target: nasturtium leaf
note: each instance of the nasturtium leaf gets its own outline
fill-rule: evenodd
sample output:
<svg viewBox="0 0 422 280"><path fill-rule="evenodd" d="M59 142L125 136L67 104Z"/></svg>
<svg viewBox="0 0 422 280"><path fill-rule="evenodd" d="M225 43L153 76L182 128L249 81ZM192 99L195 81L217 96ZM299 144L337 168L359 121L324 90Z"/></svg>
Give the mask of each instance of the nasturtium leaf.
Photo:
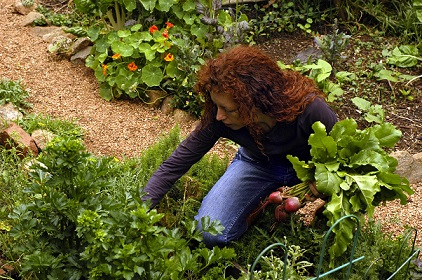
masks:
<svg viewBox="0 0 422 280"><path fill-rule="evenodd" d="M156 7L157 10L164 12L169 12L170 8L175 4L178 2L174 0L158 0L158 5Z"/></svg>
<svg viewBox="0 0 422 280"><path fill-rule="evenodd" d="M177 75L181 75L182 71L178 69L178 62L175 60L174 60L167 64L167 65L165 69L167 75L172 78L176 77Z"/></svg>
<svg viewBox="0 0 422 280"><path fill-rule="evenodd" d="M161 82L163 79L163 75L162 70L158 67L149 64L142 68L142 80L146 85L150 87L159 86Z"/></svg>
<svg viewBox="0 0 422 280"><path fill-rule="evenodd" d="M316 168L315 172L316 186L317 190L322 193L326 195L332 195L340 191L340 184L342 183L343 179L338 176L335 172L332 172L328 171L324 164L320 164L318 163L314 165L316 166Z"/></svg>
<svg viewBox="0 0 422 280"><path fill-rule="evenodd" d="M139 52L144 54L146 59L149 61L152 61L155 57L155 51L153 50L152 49L150 44L148 43L141 43L138 48Z"/></svg>
<svg viewBox="0 0 422 280"><path fill-rule="evenodd" d="M125 38L131 35L133 33L129 30L119 30L118 29L117 34L120 38Z"/></svg>
<svg viewBox="0 0 422 280"><path fill-rule="evenodd" d="M116 53L120 54L123 57L131 57L134 51L134 49L132 46L125 43L121 41L114 41L111 46L113 52Z"/></svg>
<svg viewBox="0 0 422 280"><path fill-rule="evenodd" d="M102 83L100 86L100 96L107 101L109 101L113 99L113 95L111 89L108 85L107 83Z"/></svg>
<svg viewBox="0 0 422 280"><path fill-rule="evenodd" d="M140 0L140 1L145 9L151 12L152 12L156 4L156 0Z"/></svg>
<svg viewBox="0 0 422 280"><path fill-rule="evenodd" d="M136 8L136 0L123 0L124 5L127 11L131 12L132 11Z"/></svg>

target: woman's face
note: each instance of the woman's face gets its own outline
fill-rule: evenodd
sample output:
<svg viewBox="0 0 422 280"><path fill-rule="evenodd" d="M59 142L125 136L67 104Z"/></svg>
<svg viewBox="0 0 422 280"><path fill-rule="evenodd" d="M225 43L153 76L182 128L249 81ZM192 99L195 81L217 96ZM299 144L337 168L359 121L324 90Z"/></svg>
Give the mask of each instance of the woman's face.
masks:
<svg viewBox="0 0 422 280"><path fill-rule="evenodd" d="M242 129L245 125L240 117L239 112L239 105L234 101L232 97L227 94L211 93L210 95L211 99L217 108L216 120L221 121L228 127L234 130Z"/></svg>

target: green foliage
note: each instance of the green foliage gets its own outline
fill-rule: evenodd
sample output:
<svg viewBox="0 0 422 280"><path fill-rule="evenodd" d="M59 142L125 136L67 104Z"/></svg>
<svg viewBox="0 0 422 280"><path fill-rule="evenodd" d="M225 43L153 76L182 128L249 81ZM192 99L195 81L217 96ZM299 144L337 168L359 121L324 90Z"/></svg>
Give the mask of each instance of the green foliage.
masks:
<svg viewBox="0 0 422 280"><path fill-rule="evenodd" d="M79 279L82 274L83 263L79 261L79 255L84 246L83 241L76 234L77 217L80 209L96 207L96 203L92 201L107 184L102 177L106 174L109 167L109 159L95 159L85 152L82 143L78 140L66 139L56 137L47 147L38 159L40 163L32 165L29 175L31 184L26 191L29 196L30 201L16 206L8 217L14 222L10 233L17 243L13 249L16 254L25 254L22 263L22 274L37 274L40 280L49 277L57 279Z"/></svg>
<svg viewBox="0 0 422 280"><path fill-rule="evenodd" d="M328 226L332 225L343 216L352 214L362 218L364 213L369 217L373 215L375 206L384 201L400 199L401 204L407 204L407 197L405 193L412 195L413 191L409 186L408 180L394 173L398 161L383 149L392 147L401 138L401 132L388 122L361 130L357 129L357 124L352 118L337 122L328 136L322 123L316 122L313 126L314 132L309 139L311 150L312 160L307 162L301 161L296 157L288 156L293 165L298 176L303 181L315 181L318 191L328 196L329 200L325 206L324 215L329 219ZM344 253L352 238L353 222L346 221L334 230L335 240L329 251L332 265L335 258Z"/></svg>
<svg viewBox="0 0 422 280"><path fill-rule="evenodd" d="M145 100L147 90L153 88L164 90L169 95L175 95L174 105L187 111L196 116L200 115L203 102L202 97L193 95L192 90L195 74L206 59L217 53L220 49L244 41L244 35L249 27L246 16L240 13L237 8L233 15L227 10L222 9L221 0L196 2L189 0L184 1L165 1L155 2L141 1L142 6L133 1L98 2L92 1L75 1L76 7L82 12L102 17L106 25L94 25L88 31L88 35L95 44L91 54L87 59L86 65L94 70L96 77L100 84L100 94L104 99L109 100L123 96ZM111 24L112 29L108 28Z"/></svg>
<svg viewBox="0 0 422 280"><path fill-rule="evenodd" d="M380 124L384 122L385 118L385 112L381 105L377 104L373 105L368 101L362 98L358 97L354 97L351 101L361 110L364 112L364 119L370 123L373 122Z"/></svg>
<svg viewBox="0 0 422 280"><path fill-rule="evenodd" d="M387 63L390 64L405 68L409 67L413 67L417 65L418 61L422 61L422 56L419 57L419 51L417 47L418 46L410 45L402 45L394 48L392 52L387 51L387 50L383 52L383 56L389 57L387 59Z"/></svg>
<svg viewBox="0 0 422 280"><path fill-rule="evenodd" d="M379 30L383 31L387 35L397 36L401 38L404 43L416 42L420 41L422 34L419 18L421 5L419 0L411 0L403 1L395 0L386 2L374 0L366 1L361 0L357 1L342 1L340 7L338 7L341 15L343 14L342 21L347 22L355 22L359 25L362 24L366 24L370 26L374 26Z"/></svg>
<svg viewBox="0 0 422 280"><path fill-rule="evenodd" d="M25 100L29 97L30 90L25 88L21 80L17 80L3 79L0 82L0 105L8 103L12 103L19 111L24 112L24 109L31 108L32 104L29 103Z"/></svg>
<svg viewBox="0 0 422 280"><path fill-rule="evenodd" d="M71 121L56 119L48 116L32 114L23 116L25 117L20 121L18 123L24 130L30 134L34 131L38 129L42 129L47 130L53 133L54 135L63 137L64 138L83 138L84 130L80 126L76 125L74 121Z"/></svg>
<svg viewBox="0 0 422 280"><path fill-rule="evenodd" d="M291 33L295 31L299 28L309 34L313 33L311 29L312 25L325 19L325 14L321 14L318 10L319 6L310 1L297 2L291 1L283 1L263 6L258 4L254 4L253 9L249 8L251 12L257 14L251 20L253 37L256 41L262 38L268 38L273 35L282 32L289 32Z"/></svg>
<svg viewBox="0 0 422 280"><path fill-rule="evenodd" d="M26 197L11 208L1 210L9 213L8 222L0 225L10 232L2 237L10 236L14 240L5 251L12 256L22 256L19 270L23 277L37 277L37 279L102 279L106 278L119 279L177 279L198 279L202 276L213 275L224 276L224 270L235 256L234 250L229 248L219 248L207 249L201 242L203 233L196 230L197 222L186 216L171 230L161 225L164 214L150 209L147 203L142 202L138 187L144 185L155 169L181 140L177 128L140 158L123 163L111 157L96 158L86 152L81 140L70 137L66 139L61 137L54 138L38 158L38 162L31 166L26 185ZM220 224L206 217L202 221L203 230L217 235L223 228ZM205 163L201 163L197 168L193 168L191 176L202 176ZM215 160L210 160L211 166L218 166ZM3 180L9 180L7 168ZM198 181L208 182L209 177Z"/></svg>
<svg viewBox="0 0 422 280"><path fill-rule="evenodd" d="M69 27L73 25L76 21L73 19L71 14L64 14L56 13L50 9L42 5L38 5L36 9L37 11L38 12L44 15L45 19L39 19L34 22L35 25L42 26L47 25L47 22L52 25L57 26L65 26Z"/></svg>
<svg viewBox="0 0 422 280"><path fill-rule="evenodd" d="M332 65L339 65L344 58L342 54L349 44L349 39L351 36L338 31L337 19L335 19L332 32L326 35L315 36L314 40L319 47L323 53L323 57L326 61Z"/></svg>
<svg viewBox="0 0 422 280"><path fill-rule="evenodd" d="M295 71L298 71L307 76L315 81L320 89L327 95L327 99L329 102L333 102L342 95L344 91L342 89L339 84L333 82L329 79L332 74L333 67L326 61L321 59L317 59L319 60L315 63L303 65L286 65L279 61L277 63L281 69L291 69Z"/></svg>

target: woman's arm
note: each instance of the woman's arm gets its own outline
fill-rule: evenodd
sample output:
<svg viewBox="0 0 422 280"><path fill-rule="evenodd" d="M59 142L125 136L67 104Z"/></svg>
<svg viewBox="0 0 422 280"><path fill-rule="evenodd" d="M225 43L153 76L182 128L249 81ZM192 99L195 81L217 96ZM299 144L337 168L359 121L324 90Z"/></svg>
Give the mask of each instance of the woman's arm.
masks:
<svg viewBox="0 0 422 280"><path fill-rule="evenodd" d="M177 180L187 172L193 164L197 162L211 149L218 139L219 137L212 128L209 129L205 128L200 130L196 130L189 135L176 149L169 158L162 163L152 176L143 190L148 194L142 197L143 201L150 199L152 203L151 207L156 206Z"/></svg>

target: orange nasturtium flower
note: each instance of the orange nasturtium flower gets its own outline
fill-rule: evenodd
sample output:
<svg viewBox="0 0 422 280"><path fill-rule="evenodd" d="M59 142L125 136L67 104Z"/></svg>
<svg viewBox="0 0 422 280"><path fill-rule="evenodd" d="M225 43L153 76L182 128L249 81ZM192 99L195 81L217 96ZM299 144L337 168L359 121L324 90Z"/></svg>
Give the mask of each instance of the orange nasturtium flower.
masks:
<svg viewBox="0 0 422 280"><path fill-rule="evenodd" d="M136 71L138 67L137 66L134 62L132 62L128 64L128 69L131 71Z"/></svg>
<svg viewBox="0 0 422 280"><path fill-rule="evenodd" d="M155 25L154 25L150 27L149 30L150 33L154 33L154 32L159 30L157 26Z"/></svg>
<svg viewBox="0 0 422 280"><path fill-rule="evenodd" d="M168 29L174 26L171 22L166 22L166 28Z"/></svg>
<svg viewBox="0 0 422 280"><path fill-rule="evenodd" d="M168 53L164 58L164 60L170 62L174 60L174 55L170 53Z"/></svg>
<svg viewBox="0 0 422 280"><path fill-rule="evenodd" d="M107 74L107 68L110 67L106 64L102 64L102 71L104 76L108 75Z"/></svg>
<svg viewBox="0 0 422 280"><path fill-rule="evenodd" d="M113 61L114 60L121 58L121 55L119 53L115 53L112 57Z"/></svg>
<svg viewBox="0 0 422 280"><path fill-rule="evenodd" d="M168 35L168 31L166 28L162 33L163 37L168 38L169 36Z"/></svg>

